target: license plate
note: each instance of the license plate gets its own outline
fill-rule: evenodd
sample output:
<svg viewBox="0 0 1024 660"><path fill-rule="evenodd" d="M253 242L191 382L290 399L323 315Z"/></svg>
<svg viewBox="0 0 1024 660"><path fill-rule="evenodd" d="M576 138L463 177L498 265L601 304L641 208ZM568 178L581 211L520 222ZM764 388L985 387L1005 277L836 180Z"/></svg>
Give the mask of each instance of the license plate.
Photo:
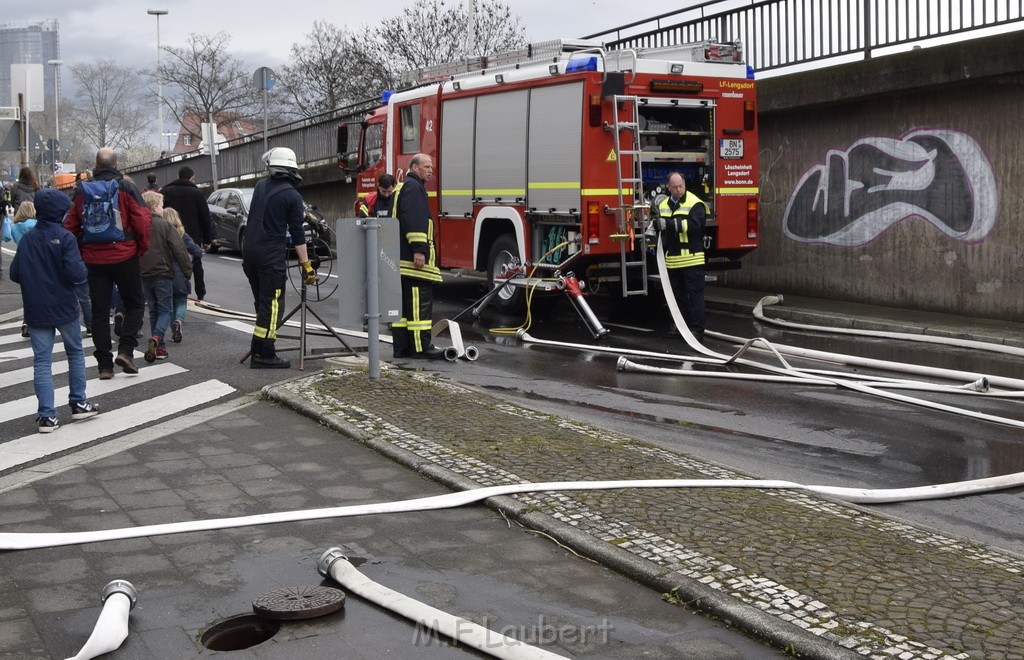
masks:
<svg viewBox="0 0 1024 660"><path fill-rule="evenodd" d="M743 139L720 139L720 157L724 159L739 159L744 157L744 143Z"/></svg>

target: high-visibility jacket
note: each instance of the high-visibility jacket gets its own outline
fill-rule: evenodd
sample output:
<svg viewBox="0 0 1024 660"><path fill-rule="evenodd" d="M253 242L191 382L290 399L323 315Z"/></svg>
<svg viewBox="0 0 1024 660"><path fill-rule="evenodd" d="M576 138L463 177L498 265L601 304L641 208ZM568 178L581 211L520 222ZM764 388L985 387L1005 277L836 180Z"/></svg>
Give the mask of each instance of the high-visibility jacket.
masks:
<svg viewBox="0 0 1024 660"><path fill-rule="evenodd" d="M393 217L396 210L395 205L398 191L401 187L400 183L391 197L386 199L382 198L377 190L371 192L357 202L357 217Z"/></svg>
<svg viewBox="0 0 1024 660"><path fill-rule="evenodd" d="M394 208L400 224L400 275L430 282L442 282L440 271L437 266L434 239L434 224L429 212L428 198L423 181L414 173L408 173L401 187L395 193ZM413 257L415 253L425 254L425 265L419 269L414 266Z"/></svg>
<svg viewBox="0 0 1024 660"><path fill-rule="evenodd" d="M658 214L666 222L665 258L666 268L673 269L705 265L705 258L703 241L706 218L709 210L707 204L688 190L685 196L674 208L670 197L665 199L658 205Z"/></svg>

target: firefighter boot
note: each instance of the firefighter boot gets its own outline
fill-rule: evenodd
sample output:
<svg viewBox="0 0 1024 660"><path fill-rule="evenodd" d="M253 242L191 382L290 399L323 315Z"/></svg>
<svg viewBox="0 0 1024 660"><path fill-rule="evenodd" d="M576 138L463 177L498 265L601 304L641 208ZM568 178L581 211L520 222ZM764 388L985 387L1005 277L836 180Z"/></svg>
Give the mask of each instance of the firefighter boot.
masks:
<svg viewBox="0 0 1024 660"><path fill-rule="evenodd" d="M259 352L252 355L250 359L250 367L253 369L285 369L290 368L290 362L277 356L274 341L264 339L259 341Z"/></svg>

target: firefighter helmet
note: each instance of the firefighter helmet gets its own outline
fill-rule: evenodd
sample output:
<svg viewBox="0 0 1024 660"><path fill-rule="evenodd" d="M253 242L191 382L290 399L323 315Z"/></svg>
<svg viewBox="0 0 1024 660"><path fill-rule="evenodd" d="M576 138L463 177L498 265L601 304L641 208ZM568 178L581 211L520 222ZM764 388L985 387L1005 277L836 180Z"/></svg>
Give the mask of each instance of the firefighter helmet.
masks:
<svg viewBox="0 0 1024 660"><path fill-rule="evenodd" d="M270 150L263 155L263 159L268 167L280 167L298 170L295 153L292 149L284 147L277 147Z"/></svg>

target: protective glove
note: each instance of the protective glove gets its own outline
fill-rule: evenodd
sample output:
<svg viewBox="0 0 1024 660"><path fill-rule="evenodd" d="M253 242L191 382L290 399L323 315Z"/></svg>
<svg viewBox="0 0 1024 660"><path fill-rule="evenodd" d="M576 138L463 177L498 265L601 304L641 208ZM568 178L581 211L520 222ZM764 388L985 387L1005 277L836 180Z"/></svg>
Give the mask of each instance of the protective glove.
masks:
<svg viewBox="0 0 1024 660"><path fill-rule="evenodd" d="M653 219L653 225L656 231L660 233L665 230L666 226L664 218L656 215Z"/></svg>
<svg viewBox="0 0 1024 660"><path fill-rule="evenodd" d="M316 285L316 272L309 261L302 261L298 263L302 269L305 284L310 285Z"/></svg>

